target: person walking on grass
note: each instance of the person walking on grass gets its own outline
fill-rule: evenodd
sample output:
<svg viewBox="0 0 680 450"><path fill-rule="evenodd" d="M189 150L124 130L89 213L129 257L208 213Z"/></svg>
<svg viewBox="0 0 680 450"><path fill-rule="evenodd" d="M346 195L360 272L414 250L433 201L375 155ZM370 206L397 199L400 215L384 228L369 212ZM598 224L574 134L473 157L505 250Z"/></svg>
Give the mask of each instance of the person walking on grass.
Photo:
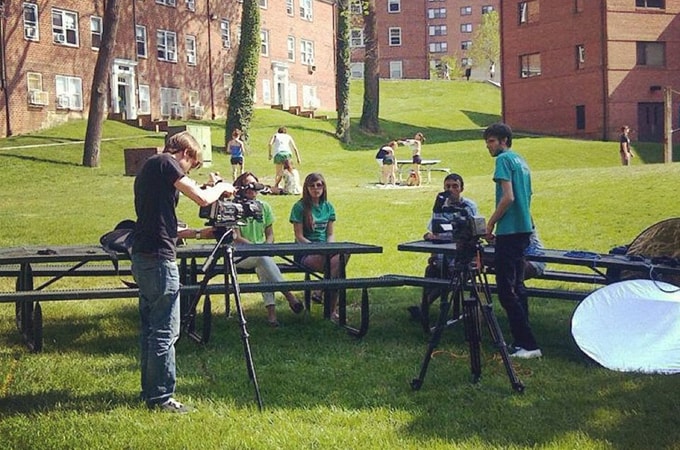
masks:
<svg viewBox="0 0 680 450"><path fill-rule="evenodd" d="M631 160L634 156L631 150L631 141L629 135L631 129L627 126L623 126L621 129L621 134L619 140L620 158L623 166L630 166Z"/></svg>
<svg viewBox="0 0 680 450"><path fill-rule="evenodd" d="M278 188L283 176L283 162L287 159L291 159L294 151L298 165L301 161L298 149L292 137L287 132L287 128L282 125L272 137L268 145L269 149L269 159L274 161L276 169L275 181L274 182L273 187Z"/></svg>
<svg viewBox="0 0 680 450"><path fill-rule="evenodd" d="M227 151L230 155L230 161L232 169L232 180L236 180L244 171L244 165L245 145L241 138L243 132L239 129L235 129L232 133L232 137L227 146Z"/></svg>
<svg viewBox="0 0 680 450"><path fill-rule="evenodd" d="M507 314L511 333L514 340L510 350L513 357L529 359L543 356L529 324L527 294L524 284L525 274L525 252L530 243L530 237L534 228L530 210L532 191L530 168L523 158L512 150L512 132L510 127L503 123L497 123L490 126L484 131L483 136L489 153L495 160L495 168L493 179L496 185L496 208L487 223L486 240L495 243L495 256L494 261L499 300Z"/></svg>

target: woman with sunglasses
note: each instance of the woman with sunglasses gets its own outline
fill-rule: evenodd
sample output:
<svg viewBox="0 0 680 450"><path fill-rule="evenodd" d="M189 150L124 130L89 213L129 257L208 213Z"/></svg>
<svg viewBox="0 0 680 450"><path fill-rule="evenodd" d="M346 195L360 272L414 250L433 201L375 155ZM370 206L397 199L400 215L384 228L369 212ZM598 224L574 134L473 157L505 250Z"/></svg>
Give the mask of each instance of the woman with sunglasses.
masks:
<svg viewBox="0 0 680 450"><path fill-rule="evenodd" d="M327 190L324 178L320 173L311 173L304 179L302 197L293 205L290 216L290 221L293 225L295 240L300 244L315 242L334 242L334 225L336 218L334 206L327 199ZM316 271L324 272L326 255L305 255L299 262ZM338 278L340 273L340 258L338 254L331 257L331 278ZM334 290L331 294L331 319L336 321L338 317L337 308L338 293Z"/></svg>

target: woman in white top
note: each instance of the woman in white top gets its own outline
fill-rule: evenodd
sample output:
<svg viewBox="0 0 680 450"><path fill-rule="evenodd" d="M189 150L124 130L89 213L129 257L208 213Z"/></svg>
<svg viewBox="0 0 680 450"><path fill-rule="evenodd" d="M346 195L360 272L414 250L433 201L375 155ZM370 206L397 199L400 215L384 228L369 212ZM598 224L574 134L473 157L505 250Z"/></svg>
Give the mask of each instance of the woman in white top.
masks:
<svg viewBox="0 0 680 450"><path fill-rule="evenodd" d="M290 159L286 159L283 163L283 168L282 177L284 185L283 192L287 194L300 195L302 191L299 172L293 166Z"/></svg>
<svg viewBox="0 0 680 450"><path fill-rule="evenodd" d="M276 168L276 176L273 186L278 188L283 175L283 162L288 159L292 159L293 150L299 165L301 161L297 147L292 137L287 132L287 128L282 125L272 137L269 143L269 159L274 161Z"/></svg>
<svg viewBox="0 0 680 450"><path fill-rule="evenodd" d="M420 187L421 183L420 170L420 165L422 161L421 155L422 143L424 143L425 139L424 135L420 132L417 132L413 139L408 139L400 140L399 143L407 146L411 148L412 152L412 168L415 174L415 185Z"/></svg>

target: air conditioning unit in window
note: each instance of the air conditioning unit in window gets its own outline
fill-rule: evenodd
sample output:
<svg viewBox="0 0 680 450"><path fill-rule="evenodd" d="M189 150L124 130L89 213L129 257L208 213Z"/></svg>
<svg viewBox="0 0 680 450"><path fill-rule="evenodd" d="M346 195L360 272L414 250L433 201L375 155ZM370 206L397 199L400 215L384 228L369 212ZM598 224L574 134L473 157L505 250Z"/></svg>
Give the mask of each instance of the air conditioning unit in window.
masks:
<svg viewBox="0 0 680 450"><path fill-rule="evenodd" d="M58 33L54 33L54 40L57 44L58 43L62 44L66 42L66 37L64 34Z"/></svg>
<svg viewBox="0 0 680 450"><path fill-rule="evenodd" d="M29 95L29 102L31 105L42 106L48 105L48 100L49 96L47 92L38 90L30 90Z"/></svg>
<svg viewBox="0 0 680 450"><path fill-rule="evenodd" d="M187 63L190 65L195 65L196 63L196 55L192 54L188 54L187 57Z"/></svg>
<svg viewBox="0 0 680 450"><path fill-rule="evenodd" d="M62 109L69 109L70 105L70 99L68 95L59 95L57 98L57 108Z"/></svg>
<svg viewBox="0 0 680 450"><path fill-rule="evenodd" d="M170 112L171 118L176 119L182 119L183 113L183 106L178 103L174 103L171 105Z"/></svg>
<svg viewBox="0 0 680 450"><path fill-rule="evenodd" d="M193 118L197 119L201 119L203 118L204 110L203 106L199 105L195 105L191 106L191 113Z"/></svg>
<svg viewBox="0 0 680 450"><path fill-rule="evenodd" d="M36 38L37 32L36 28L32 27L26 27L28 28L24 28L24 32L25 38L31 40Z"/></svg>

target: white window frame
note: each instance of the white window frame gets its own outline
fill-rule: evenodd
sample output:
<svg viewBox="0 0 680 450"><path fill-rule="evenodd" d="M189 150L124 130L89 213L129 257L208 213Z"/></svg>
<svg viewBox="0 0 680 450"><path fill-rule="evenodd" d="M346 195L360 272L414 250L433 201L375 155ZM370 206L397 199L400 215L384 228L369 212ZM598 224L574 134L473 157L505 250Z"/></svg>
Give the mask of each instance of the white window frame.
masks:
<svg viewBox="0 0 680 450"><path fill-rule="evenodd" d="M446 53L448 50L448 43L446 42L433 42L429 43L429 52L432 53Z"/></svg>
<svg viewBox="0 0 680 450"><path fill-rule="evenodd" d="M268 8L268 4L267 0L258 0L258 6L263 9L267 9Z"/></svg>
<svg viewBox="0 0 680 450"><path fill-rule="evenodd" d="M181 90L177 88L161 87L159 99L160 103L160 113L162 117L179 117L183 116L183 110L181 100Z"/></svg>
<svg viewBox="0 0 680 450"><path fill-rule="evenodd" d="M446 18L447 16L447 10L444 6L443 8L429 8L428 11L428 18L431 19Z"/></svg>
<svg viewBox="0 0 680 450"><path fill-rule="evenodd" d="M314 58L314 42L309 40L300 39L300 59L302 64L309 65L315 65Z"/></svg>
<svg viewBox="0 0 680 450"><path fill-rule="evenodd" d="M289 16L294 16L294 0L286 0L285 6L286 10L286 14Z"/></svg>
<svg viewBox="0 0 680 450"><path fill-rule="evenodd" d="M463 40L465 41L461 41L461 47L460 45L461 50L469 50L472 46L472 41L470 40Z"/></svg>
<svg viewBox="0 0 680 450"><path fill-rule="evenodd" d="M401 0L388 0L387 5L387 12L390 13L400 13L401 11Z"/></svg>
<svg viewBox="0 0 680 450"><path fill-rule="evenodd" d="M312 0L300 0L300 17L304 20L312 21L313 17Z"/></svg>
<svg viewBox="0 0 680 450"><path fill-rule="evenodd" d="M393 47L402 45L402 32L401 27L389 27L388 30L388 38L389 46Z"/></svg>
<svg viewBox="0 0 680 450"><path fill-rule="evenodd" d="M363 5L362 0L351 0L350 7L350 13L352 14L359 15L363 14Z"/></svg>
<svg viewBox="0 0 680 450"><path fill-rule="evenodd" d="M176 0L158 0L154 1L158 4L159 4L171 7L176 7Z"/></svg>
<svg viewBox="0 0 680 450"><path fill-rule="evenodd" d="M94 49L99 49L101 45L103 30L103 21L102 17L96 16L91 16L90 21L91 43L91 47ZM98 37L99 45L95 45L96 36Z"/></svg>
<svg viewBox="0 0 680 450"><path fill-rule="evenodd" d="M443 36L447 35L447 25L430 25L428 28L428 35L431 36Z"/></svg>
<svg viewBox="0 0 680 450"><path fill-rule="evenodd" d="M350 31L350 47L355 48L365 47L365 43L364 28L352 28Z"/></svg>
<svg viewBox="0 0 680 450"><path fill-rule="evenodd" d="M39 17L38 12L38 6L36 3L32 3L25 2L23 5L23 15L24 39L31 41L39 41L39 30L38 21Z"/></svg>
<svg viewBox="0 0 680 450"><path fill-rule="evenodd" d="M268 57L269 55L270 44L269 37L269 30L265 29L261 29L260 32L261 44L260 55L263 56Z"/></svg>
<svg viewBox="0 0 680 450"><path fill-rule="evenodd" d="M27 72L27 77L28 103L32 106L47 106L49 103L49 94L43 90L43 78L41 73L33 72Z"/></svg>
<svg viewBox="0 0 680 450"><path fill-rule="evenodd" d="M350 63L350 77L353 78L358 79L362 79L364 78L364 74L365 68L364 62L352 62L354 63Z"/></svg>
<svg viewBox="0 0 680 450"><path fill-rule="evenodd" d="M472 7L470 6L463 6L461 7L460 8L460 15L463 16L472 15Z"/></svg>
<svg viewBox="0 0 680 450"><path fill-rule="evenodd" d="M220 34L222 42L222 48L231 48L231 40L230 21L226 19L220 19Z"/></svg>
<svg viewBox="0 0 680 450"><path fill-rule="evenodd" d="M197 63L197 43L196 36L190 35L185 35L186 56L187 64L194 67Z"/></svg>
<svg viewBox="0 0 680 450"><path fill-rule="evenodd" d="M462 23L460 26L460 32L463 33L472 33L473 31L473 24L471 23Z"/></svg>
<svg viewBox="0 0 680 450"><path fill-rule="evenodd" d="M389 69L390 79L402 79L403 77L403 62L401 61L389 61Z"/></svg>
<svg viewBox="0 0 680 450"><path fill-rule="evenodd" d="M586 59L585 50L585 45L583 44L579 44L577 45L576 46L576 65L577 69L583 69L585 66L585 57Z"/></svg>
<svg viewBox="0 0 680 450"><path fill-rule="evenodd" d="M263 79L262 82L262 102L265 104L270 105L272 104L271 85L271 81L268 79Z"/></svg>
<svg viewBox="0 0 680 450"><path fill-rule="evenodd" d="M296 39L294 36L293 36L288 36L287 39L287 60L293 62L295 62Z"/></svg>
<svg viewBox="0 0 680 450"><path fill-rule="evenodd" d="M140 84L138 90L138 103L139 101L138 112L140 114L151 114L151 104L150 85L144 85Z"/></svg>
<svg viewBox="0 0 680 450"><path fill-rule="evenodd" d="M53 43L60 45L76 47L79 45L78 22L78 13L76 12L52 7L52 23Z"/></svg>
<svg viewBox="0 0 680 450"><path fill-rule="evenodd" d="M147 30L145 26L141 25L135 25L135 35L136 53L138 57L144 58L148 58L148 49L147 40L148 42L147 34ZM139 51L142 50L142 52Z"/></svg>
<svg viewBox="0 0 680 450"><path fill-rule="evenodd" d="M483 5L481 8L481 12L482 14L486 14L490 13L494 11L494 6L490 5Z"/></svg>
<svg viewBox="0 0 680 450"><path fill-rule="evenodd" d="M158 29L156 33L157 45L157 57L159 61L171 62L176 63L177 61L177 34L173 31Z"/></svg>
<svg viewBox="0 0 680 450"><path fill-rule="evenodd" d="M67 76L63 75L55 75L55 87L57 109L83 110L82 79L78 77Z"/></svg>
<svg viewBox="0 0 680 450"><path fill-rule="evenodd" d="M186 6L189 11L195 12L196 8L196 1L194 0L186 0Z"/></svg>

